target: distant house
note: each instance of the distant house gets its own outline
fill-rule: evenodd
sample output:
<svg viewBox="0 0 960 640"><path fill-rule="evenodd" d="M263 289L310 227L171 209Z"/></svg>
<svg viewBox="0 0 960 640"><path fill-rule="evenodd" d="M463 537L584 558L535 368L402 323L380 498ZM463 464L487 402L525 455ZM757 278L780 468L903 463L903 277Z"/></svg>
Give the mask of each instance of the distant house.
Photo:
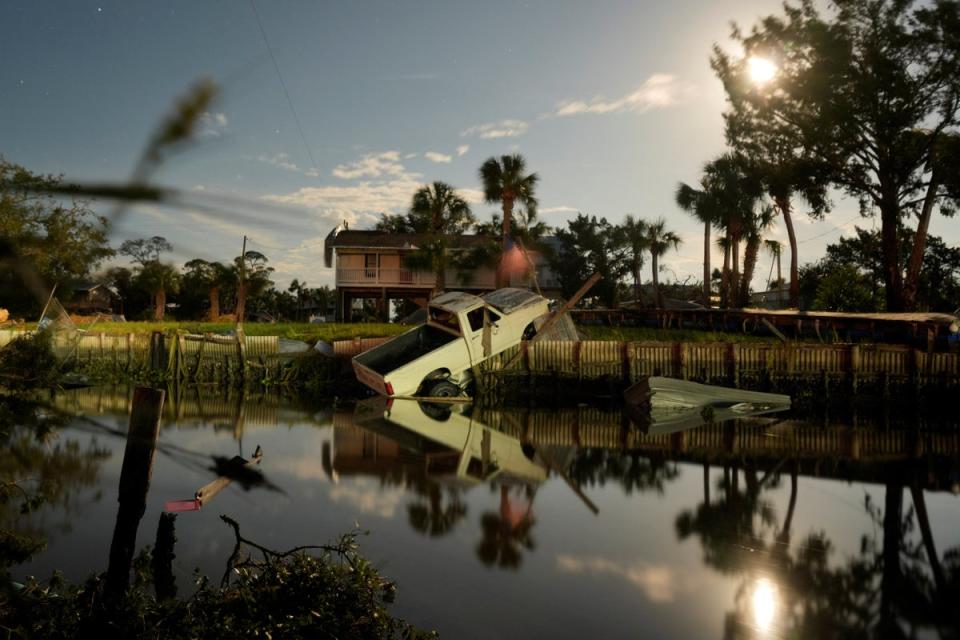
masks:
<svg viewBox="0 0 960 640"><path fill-rule="evenodd" d="M99 283L86 282L76 285L73 289L73 295L71 301L64 306L69 312L81 315L106 314L112 315L122 313L122 299L116 292L106 285Z"/></svg>
<svg viewBox="0 0 960 640"><path fill-rule="evenodd" d="M325 243L325 263L328 268L335 267L335 282L339 320L349 320L349 312L355 299L374 299L382 317L386 318L390 300L403 299L412 300L421 305L425 305L436 283L436 272L429 270L412 270L405 265L404 258L419 247L428 237L424 234L401 234L370 230L348 230L337 227L327 237ZM488 266L478 266L464 277L455 269L447 269L445 280L447 289L474 292L492 291L496 285L495 268ZM530 250L529 259L533 264L541 290L547 295L557 294L560 286L543 256ZM469 234L446 237L449 252L467 251L489 241L488 237ZM518 254L518 260L522 262L517 274L511 277L510 286L533 289L535 285L524 257Z"/></svg>

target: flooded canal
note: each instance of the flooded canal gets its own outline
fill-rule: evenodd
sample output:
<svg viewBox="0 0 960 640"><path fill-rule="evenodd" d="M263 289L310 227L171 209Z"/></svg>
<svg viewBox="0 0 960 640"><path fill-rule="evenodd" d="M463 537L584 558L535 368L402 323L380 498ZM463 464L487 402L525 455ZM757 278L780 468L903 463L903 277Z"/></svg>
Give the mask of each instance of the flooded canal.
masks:
<svg viewBox="0 0 960 640"><path fill-rule="evenodd" d="M201 508L177 515L174 569L181 595L191 591L195 569L218 580L234 545L233 533L218 517L224 513L239 522L244 536L274 549L326 542L355 527L370 532L361 539L362 551L399 588L394 613L449 638L532 637L582 638L844 637L887 634L896 626L924 637L956 637L957 627L944 603L956 594L960 576L960 430L913 421L799 415L786 411L710 424L682 419L654 424L646 434L629 428L621 412L585 407L555 411L493 410L368 401L355 406L308 408L274 396L221 396L186 390L167 401L138 548L154 544L159 516L169 501L191 501L196 490L214 480L224 460L262 448L261 474L236 479ZM4 478L43 483L52 499L25 517L3 504L2 525L46 540L47 548L11 570L15 578L62 571L75 582L106 568L114 525L131 390L88 389L59 393L50 404L75 415L38 436L33 425L16 429L1 451Z"/></svg>

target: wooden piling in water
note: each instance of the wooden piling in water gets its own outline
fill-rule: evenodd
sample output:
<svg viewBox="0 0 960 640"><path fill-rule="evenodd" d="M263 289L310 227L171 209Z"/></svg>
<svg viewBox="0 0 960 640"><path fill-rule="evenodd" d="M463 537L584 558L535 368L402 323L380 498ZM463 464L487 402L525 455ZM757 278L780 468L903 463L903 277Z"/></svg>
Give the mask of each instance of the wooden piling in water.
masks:
<svg viewBox="0 0 960 640"><path fill-rule="evenodd" d="M139 523L145 512L146 500L149 489L165 394L163 390L142 387L135 389L119 483L118 510L110 551L106 585L108 592L114 595L122 594L127 589Z"/></svg>

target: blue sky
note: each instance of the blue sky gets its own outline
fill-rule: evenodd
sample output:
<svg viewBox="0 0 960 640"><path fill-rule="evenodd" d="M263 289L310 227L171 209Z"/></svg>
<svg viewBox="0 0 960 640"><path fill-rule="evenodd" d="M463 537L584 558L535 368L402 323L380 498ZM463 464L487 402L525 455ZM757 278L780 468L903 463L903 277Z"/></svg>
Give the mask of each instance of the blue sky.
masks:
<svg viewBox="0 0 960 640"><path fill-rule="evenodd" d="M558 226L580 211L619 222L628 213L649 218L665 216L686 242L664 262L681 278L701 272L702 229L672 203L677 181L696 182L702 164L723 150L723 91L707 63L713 43L727 44L730 20L749 25L762 15L779 11L780 0L638 2L634 1L426 2L264 2L255 5L279 70L278 76L249 1L58 2L6 0L0 10L0 154L35 171L59 173L78 180L122 180L127 178L153 127L195 80L206 76L222 89L194 146L169 160L154 181L207 195L222 194L248 201L258 219L190 210L136 207L114 233L115 241L160 233L174 243L176 263L195 257L224 260L238 254L243 233L272 260L279 285L296 276L315 286L332 283L332 273L322 267L322 237L342 219L355 228L371 227L380 211L402 212L419 183L442 179L464 190L481 220L496 209L479 201L477 168L489 156L519 151L540 176L541 219ZM859 222L856 204L839 198L825 223L800 219L801 263L822 254L824 245ZM931 229L955 244L960 234L939 217ZM770 260L762 257L755 286L763 285ZM284 83L300 122L299 128L283 89ZM786 240L780 226L770 236Z"/></svg>

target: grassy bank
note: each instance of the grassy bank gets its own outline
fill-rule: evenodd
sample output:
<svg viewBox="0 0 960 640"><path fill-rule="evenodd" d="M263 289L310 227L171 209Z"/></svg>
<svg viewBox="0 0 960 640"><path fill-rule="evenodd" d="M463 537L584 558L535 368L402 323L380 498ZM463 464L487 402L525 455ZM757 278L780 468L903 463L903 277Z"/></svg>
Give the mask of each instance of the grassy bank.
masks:
<svg viewBox="0 0 960 640"><path fill-rule="evenodd" d="M410 328L404 325L380 323L325 323L321 324L299 323L244 323L244 330L247 336L276 336L314 343L319 340L330 342L358 337L365 338L396 335ZM109 335L142 334L149 334L155 331L171 332L178 331L186 331L190 333L231 333L235 328L234 323L214 323L194 321L174 322L101 322L91 325L79 325L80 328L93 332L103 332Z"/></svg>
<svg viewBox="0 0 960 640"><path fill-rule="evenodd" d="M396 335L410 328L409 326L390 323L326 323L320 324L298 323L245 323L244 329L247 336L261 336L272 335L314 343L319 340L329 341L390 336ZM738 333L702 331L685 329L660 329L640 327L612 327L581 324L578 328L586 340L639 341L730 342L757 341L776 342L776 338ZM92 325L81 325L81 328L94 332L103 332L110 335L148 334L154 331L174 332L179 330L194 333L229 333L236 327L231 323L175 322L102 322Z"/></svg>

